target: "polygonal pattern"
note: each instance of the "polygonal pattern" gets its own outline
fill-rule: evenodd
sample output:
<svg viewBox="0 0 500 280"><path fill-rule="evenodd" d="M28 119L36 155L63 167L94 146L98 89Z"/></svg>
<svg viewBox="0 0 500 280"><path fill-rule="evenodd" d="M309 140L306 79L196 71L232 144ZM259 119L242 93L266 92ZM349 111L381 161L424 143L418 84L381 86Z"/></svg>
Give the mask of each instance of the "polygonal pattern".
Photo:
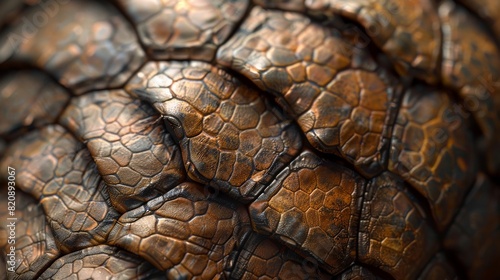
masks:
<svg viewBox="0 0 500 280"><path fill-rule="evenodd" d="M127 86L128 91L151 103L163 116L180 144L185 165L190 177L201 183L209 184L241 200L249 200L258 195L275 174L287 164L298 152L302 144L298 129L292 122L286 119L282 112L273 108L267 100L261 97L255 89L242 84L223 71L204 63L173 63L149 63L141 71Z"/></svg>
<svg viewBox="0 0 500 280"><path fill-rule="evenodd" d="M0 279L76 279L403 279L500 279L496 265L500 252L499 237L500 119L500 8L498 0L178 0L2 0L0 8L0 205Z"/></svg>
<svg viewBox="0 0 500 280"><path fill-rule="evenodd" d="M385 173L371 181L367 188L363 202L360 226L358 257L361 262L375 266L388 273L397 279L414 279L437 251L439 246L438 238L433 229L425 218L425 213L421 211L416 200L406 193L403 187L403 183L387 173Z"/></svg>
<svg viewBox="0 0 500 280"><path fill-rule="evenodd" d="M250 79L262 89L275 93L279 103L285 107L295 119L311 144L320 151L338 154L356 166L360 172L368 176L373 176L382 170L385 166L390 131L394 118L399 89L397 81L384 71L376 71L377 65L365 50L356 48L354 42L346 36L341 36L301 15L263 10L256 7L234 36L218 51L217 61L241 73Z"/></svg>
<svg viewBox="0 0 500 280"><path fill-rule="evenodd" d="M120 6L133 21L138 31L138 35L151 57L155 59L191 59L205 61L211 61L215 54L217 47L225 41L246 12L248 5L248 0L228 0L218 1L202 0L192 1L188 0L172 1L149 0L145 2L141 0L117 0Z"/></svg>
<svg viewBox="0 0 500 280"><path fill-rule="evenodd" d="M15 167L17 188L35 197L42 206L57 243L59 249L65 253L90 246L104 243L118 215L115 209L108 204L109 197L88 150L76 139L61 127L57 125L51 125L32 132L25 137L18 140L8 149L0 164L4 170L8 170L8 166Z"/></svg>
<svg viewBox="0 0 500 280"><path fill-rule="evenodd" d="M333 274L339 273L355 260L356 254L356 240L358 228L361 197L364 187L364 180L343 167L326 162L311 152L304 152L293 161L287 169L283 170L271 184L249 207L250 214L255 230L271 236L296 249L314 257L328 271Z"/></svg>
<svg viewBox="0 0 500 280"><path fill-rule="evenodd" d="M179 149L167 132L157 113L148 105L130 97L123 90L93 92L73 99L62 116L62 123L77 135L87 146L108 189L113 206L122 213L137 207L151 199L161 195L184 180L185 174Z"/></svg>
<svg viewBox="0 0 500 280"><path fill-rule="evenodd" d="M478 166L477 158L474 152L473 139L467 127L467 119L454 109L452 102L445 92L440 92L432 88L417 85L406 92L395 124L389 164L389 170L403 177L428 200L433 215L440 230L444 230L450 222L460 205L464 196L472 185Z"/></svg>
<svg viewBox="0 0 500 280"><path fill-rule="evenodd" d="M205 279L210 279L223 272L227 263L235 256L233 252L240 243L242 238L249 227L248 218L235 205L222 205L210 199L210 194L205 192L201 186L191 183L184 183L173 189L162 196L152 200L145 205L128 212L121 216L110 235L109 240L110 244L122 247L144 258L161 270L167 270L167 277L176 279L197 277Z"/></svg>

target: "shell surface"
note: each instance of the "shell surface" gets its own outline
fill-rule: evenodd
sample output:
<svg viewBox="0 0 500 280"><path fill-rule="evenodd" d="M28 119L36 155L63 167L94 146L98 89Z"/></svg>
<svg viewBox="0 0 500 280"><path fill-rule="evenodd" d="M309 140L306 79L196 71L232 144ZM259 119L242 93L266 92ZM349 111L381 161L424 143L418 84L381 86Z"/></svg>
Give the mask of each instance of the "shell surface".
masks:
<svg viewBox="0 0 500 280"><path fill-rule="evenodd" d="M500 9L497 0L314 0L217 0L141 1L25 0L0 3L0 191L0 279L78 279L500 279L496 263L500 257Z"/></svg>

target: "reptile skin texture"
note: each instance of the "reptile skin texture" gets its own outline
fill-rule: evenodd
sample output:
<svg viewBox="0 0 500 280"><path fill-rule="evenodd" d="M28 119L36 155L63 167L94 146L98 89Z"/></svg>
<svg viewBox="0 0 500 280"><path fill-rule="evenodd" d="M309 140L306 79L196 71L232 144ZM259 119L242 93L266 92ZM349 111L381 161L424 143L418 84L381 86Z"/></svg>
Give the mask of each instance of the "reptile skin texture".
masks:
<svg viewBox="0 0 500 280"><path fill-rule="evenodd" d="M0 279L260 279L411 280L500 279L500 0L24 0L2 0L0 10Z"/></svg>

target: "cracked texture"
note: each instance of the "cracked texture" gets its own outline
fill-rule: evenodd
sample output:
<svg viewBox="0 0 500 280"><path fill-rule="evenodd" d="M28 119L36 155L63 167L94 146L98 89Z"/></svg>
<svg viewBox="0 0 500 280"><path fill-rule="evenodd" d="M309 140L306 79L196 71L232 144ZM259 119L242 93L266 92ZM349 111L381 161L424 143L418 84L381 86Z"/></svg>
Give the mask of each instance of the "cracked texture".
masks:
<svg viewBox="0 0 500 280"><path fill-rule="evenodd" d="M165 119L180 144L186 169L191 178L201 183L208 184L240 200L250 200L259 194L277 172L290 162L300 149L302 144L298 129L254 89L243 84L223 71L204 63L170 62L168 63L149 63L127 85L128 92L150 102Z"/></svg>
<svg viewBox="0 0 500 280"><path fill-rule="evenodd" d="M1 0L0 8L0 171L0 191L7 189L7 165L16 168L17 205L17 273L7 274L7 207L0 207L0 278L51 279L357 279L500 279L496 265L500 251L499 242L500 110L498 94L499 56L498 0L204 0ZM2 191L0 205L8 205Z"/></svg>
<svg viewBox="0 0 500 280"><path fill-rule="evenodd" d="M96 163L98 170L106 183L112 205L122 213L137 207L153 198L158 197L184 180L185 174L179 149L175 144L161 121L161 117L147 104L131 97L121 90L93 92L73 99L62 116L62 123L68 127L85 143Z"/></svg>
<svg viewBox="0 0 500 280"><path fill-rule="evenodd" d="M318 268L317 262L309 258L304 259L289 249L282 245L278 245L269 239L261 235L254 234L247 239L241 249L240 255L235 268L230 275L231 279L245 279L249 280L258 279L262 280L279 279L330 279L326 274Z"/></svg>
<svg viewBox="0 0 500 280"><path fill-rule="evenodd" d="M11 279L33 279L42 272L60 255L60 251L56 245L52 231L45 218L45 214L40 204L35 200L23 192L18 191L16 194L16 209L15 216L6 215L8 212L0 214L2 218L2 223L0 229L7 231L6 225L14 220L6 220L9 218L18 218L15 220L16 230L16 244L7 244L0 241L1 252L7 254L10 250L6 249L13 245L17 248L15 251L16 259L15 272L4 273ZM7 188L4 194L2 190L2 198L1 201L7 211Z"/></svg>
<svg viewBox="0 0 500 280"><path fill-rule="evenodd" d="M134 255L117 248L105 245L92 247L83 249L61 257L55 262L38 278L42 280L49 279L136 279L161 279L161 272L156 269L149 263L141 259Z"/></svg>
<svg viewBox="0 0 500 280"><path fill-rule="evenodd" d="M396 69L403 75L414 75L433 83L437 82L436 75L440 53L441 35L439 21L434 1L430 0L321 0L314 1L294 0L281 0L277 1L257 0L259 4L265 7L276 7L286 10L296 10L315 15L334 17L341 15L357 22L363 26L376 45L382 49L394 62Z"/></svg>
<svg viewBox="0 0 500 280"><path fill-rule="evenodd" d="M305 257L311 255L328 271L334 275L345 269L356 259L356 240L358 229L360 201L364 186L364 180L350 170L328 162L310 152L306 151L290 163L289 167L282 171L264 192L249 207L250 216L255 230L272 237L303 253Z"/></svg>
<svg viewBox="0 0 500 280"><path fill-rule="evenodd" d="M152 200L145 205L130 211L121 216L110 235L109 244L121 247L142 257L160 269L165 271L168 279L212 279L223 272L227 264L234 256L233 252L239 245L243 236L249 229L249 223L245 211L230 203L219 203L210 199L211 195L202 186L192 183L183 183L162 196Z"/></svg>
<svg viewBox="0 0 500 280"><path fill-rule="evenodd" d="M377 65L365 50L356 47L354 42L332 30L315 23L306 17L297 14L269 11L256 7L234 36L219 50L217 57L218 62L243 74L262 89L272 92L276 95L279 104L285 107L295 119L311 144L320 151L339 155L355 165L359 171L368 176L372 176L382 171L384 167L390 134L390 128L394 119L396 104L399 94L399 83L384 70L377 70ZM331 110L332 106L339 110Z"/></svg>
<svg viewBox="0 0 500 280"><path fill-rule="evenodd" d="M414 279L438 250L439 242L436 234L425 218L425 214L421 210L415 200L404 191L403 183L385 173L371 181L367 188L362 208L360 227L358 258L361 262L377 267L390 274L396 279Z"/></svg>
<svg viewBox="0 0 500 280"><path fill-rule="evenodd" d="M215 54L217 47L225 41L246 12L248 5L248 0L192 0L170 1L150 0L146 1L136 0L116 0L133 21L141 41L152 58L157 59L190 59L206 61L211 61Z"/></svg>
<svg viewBox="0 0 500 280"><path fill-rule="evenodd" d="M7 166L16 166L16 184L19 189L30 194L39 201L43 208L48 222L52 230L58 246L63 252L67 253L74 250L104 243L109 232L119 214L107 203L108 199L104 184L97 172L96 167L87 149L59 125L51 125L32 132L19 139L10 146L0 164L2 169L7 170Z"/></svg>
<svg viewBox="0 0 500 280"><path fill-rule="evenodd" d="M472 135L467 127L467 119L456 110L453 103L445 92L421 85L417 85L407 91L404 98L395 124L388 170L400 175L428 200L435 220L440 230L444 230L450 222L460 205L465 195L472 185L478 166Z"/></svg>

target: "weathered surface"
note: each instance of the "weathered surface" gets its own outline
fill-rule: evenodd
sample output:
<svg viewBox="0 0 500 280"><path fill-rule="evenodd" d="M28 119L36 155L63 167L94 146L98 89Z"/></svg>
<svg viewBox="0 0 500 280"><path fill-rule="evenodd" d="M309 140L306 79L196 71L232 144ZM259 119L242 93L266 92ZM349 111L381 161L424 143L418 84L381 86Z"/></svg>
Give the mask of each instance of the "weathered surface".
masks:
<svg viewBox="0 0 500 280"><path fill-rule="evenodd" d="M9 165L16 169L16 187L36 198L42 206L59 248L66 253L94 245L103 244L119 213L108 204L108 198L104 184L99 176L94 162L85 146L78 141L60 126L54 125L33 131L11 145L0 163L2 170L6 170ZM7 172L0 175L5 181L7 178Z"/></svg>
<svg viewBox="0 0 500 280"><path fill-rule="evenodd" d="M117 0L120 6L133 21L137 29L139 37L152 59L189 59L207 61L211 61L215 54L217 47L227 39L239 21L243 18L248 6L248 0L223 0L219 1L201 0L162 1L156 0L143 1L139 0Z"/></svg>
<svg viewBox="0 0 500 280"><path fill-rule="evenodd" d="M7 232L7 236L11 237L10 230L15 227L15 244L0 242L0 248L6 253L10 253L10 247L14 244L15 250L15 259L14 272L10 271L5 274L9 279L33 279L40 274L60 255L60 251L56 245L52 231L47 223L42 206L34 199L23 192L16 191L16 200L8 204L7 195L7 191L2 192L2 199L0 200L5 207L14 205L17 209L12 215L7 212L6 215L0 214L2 221L0 228ZM10 256L7 257L10 262Z"/></svg>
<svg viewBox="0 0 500 280"><path fill-rule="evenodd" d="M183 181L185 176L180 150L174 143L161 121L161 116L154 111L149 105L129 96L122 90L93 92L73 99L62 116L62 122L86 144L107 187L113 206L122 213L135 208L153 198L160 196Z"/></svg>
<svg viewBox="0 0 500 280"><path fill-rule="evenodd" d="M397 118L391 145L391 154L389 162L389 170L400 175L427 199L438 227L441 230L445 230L458 209L465 195L472 185L478 166L473 139L467 124L467 119L455 110L454 104L445 92L421 85L417 85L406 92Z"/></svg>
<svg viewBox="0 0 500 280"><path fill-rule="evenodd" d="M130 82L126 88L130 93L150 102L163 117L180 144L186 169L191 178L201 183L209 184L240 200L249 200L255 198L280 170L289 163L298 152L302 144L298 129L291 121L287 120L281 111L277 110L253 88L245 85L221 70L204 63L173 63L149 63Z"/></svg>
<svg viewBox="0 0 500 280"><path fill-rule="evenodd" d="M232 203L222 204L210 199L210 195L199 185L191 183L184 183L168 192L161 197L151 200L145 205L123 214L119 219L109 237L109 244L121 247L142 257L161 270L167 270L167 277L171 279L192 278L212 279L223 272L226 266L235 256L235 251L249 228L249 222L246 213Z"/></svg>
<svg viewBox="0 0 500 280"><path fill-rule="evenodd" d="M500 256L500 182L500 83L500 7L497 0L176 0L86 0L1 0L0 6L0 206L0 279L334 279L338 280L385 279L500 279L500 271L495 265ZM9 185L16 187L16 259L11 263L7 252L12 232L6 224L12 192L5 194ZM8 174L8 166L16 170L15 176Z"/></svg>
<svg viewBox="0 0 500 280"><path fill-rule="evenodd" d="M242 25L235 35L219 50L217 58L219 63L226 65L243 74L262 89L275 93L279 103L285 107L295 119L311 144L320 151L338 154L353 164L364 174L372 176L382 171L385 165L389 140L399 92L397 81L384 71L377 71L377 66L365 50L357 49L352 41L320 25L301 15L263 10L257 7L253 9L249 17Z"/></svg>
<svg viewBox="0 0 500 280"><path fill-rule="evenodd" d="M367 188L363 202L360 226L358 257L361 262L377 267L390 274L396 279L414 279L436 252L439 246L439 241L434 231L425 218L425 213L421 212L418 202L405 192L402 182L385 173L371 181Z"/></svg>
<svg viewBox="0 0 500 280"><path fill-rule="evenodd" d="M320 270L317 263L314 259L301 257L283 245L279 245L273 242L269 239L261 235L254 234L247 239L243 245L238 259L236 261L236 266L232 271L230 275L231 279L259 279L263 280L278 279L329 279L328 275Z"/></svg>
<svg viewBox="0 0 500 280"><path fill-rule="evenodd" d="M58 79L60 83L78 93L93 89L122 86L132 73L138 69L144 60L144 54L133 31L132 27L114 7L104 2L75 0L71 1L52 0L49 6L38 5L29 10L24 17L19 19L0 36L0 41L5 42L0 49L0 62L9 61L17 63L26 63L45 70Z"/></svg>
<svg viewBox="0 0 500 280"><path fill-rule="evenodd" d="M293 0L280 0L276 1L262 0L255 0L264 7L275 7L287 10L296 10L315 15L334 17L341 15L357 22L365 28L366 32L375 43L379 47L394 61L396 69L403 75L414 75L433 83L437 81L435 74L438 67L438 61L440 53L441 39L440 25L434 1L430 0L388 0L384 1L372 0L319 0L315 1Z"/></svg>
<svg viewBox="0 0 500 280"><path fill-rule="evenodd" d="M117 248L105 245L101 245L80 250L64 256L60 258L55 262L41 275L39 279L133 279L161 279L163 274L149 263L141 259L134 255Z"/></svg>
<svg viewBox="0 0 500 280"><path fill-rule="evenodd" d="M364 180L353 172L341 166L330 163L310 152L304 152L291 162L289 167L281 172L268 188L249 207L250 215L255 230L270 236L306 254L305 256L311 255L328 271L333 274L337 274L346 268L356 259L356 239L358 230L361 195L364 189Z"/></svg>

